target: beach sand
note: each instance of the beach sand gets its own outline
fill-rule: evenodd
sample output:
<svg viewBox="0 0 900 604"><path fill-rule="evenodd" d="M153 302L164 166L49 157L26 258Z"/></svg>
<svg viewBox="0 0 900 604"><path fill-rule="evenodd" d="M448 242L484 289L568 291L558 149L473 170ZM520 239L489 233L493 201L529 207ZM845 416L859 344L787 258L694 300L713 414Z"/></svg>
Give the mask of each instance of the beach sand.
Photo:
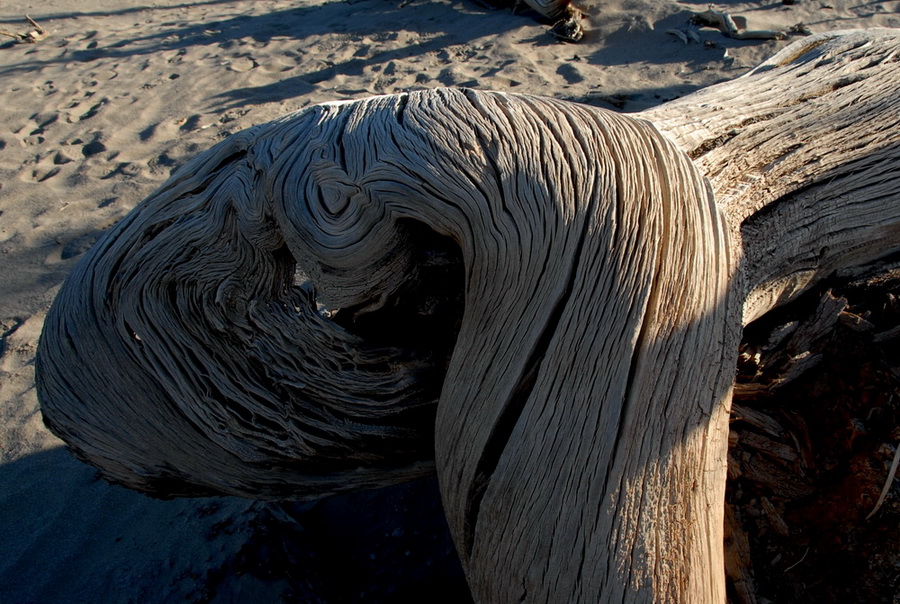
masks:
<svg viewBox="0 0 900 604"><path fill-rule="evenodd" d="M387 492L344 497L315 506L276 506L229 498L157 501L98 480L93 469L75 460L42 425L33 379L34 356L45 312L68 272L99 235L167 179L180 164L230 134L318 102L444 86L456 86L540 94L625 111L637 111L739 75L793 40L736 41L710 28L694 28L701 42L685 43L667 30L691 30L690 15L707 9L706 1L585 0L585 39L578 45L559 43L528 11L486 10L465 0L248 1L86 0L73 12L70 2L3 2L0 29L23 33L32 28L22 19L26 12L50 34L36 44L0 42L0 361L0 604L36 602L164 602L395 601L402 588L459 602L461 579L443 526L433 482L426 481ZM869 27L900 27L900 1L799 0L798 4L731 2L715 6L746 19L749 29L787 29L803 22L812 32Z"/></svg>

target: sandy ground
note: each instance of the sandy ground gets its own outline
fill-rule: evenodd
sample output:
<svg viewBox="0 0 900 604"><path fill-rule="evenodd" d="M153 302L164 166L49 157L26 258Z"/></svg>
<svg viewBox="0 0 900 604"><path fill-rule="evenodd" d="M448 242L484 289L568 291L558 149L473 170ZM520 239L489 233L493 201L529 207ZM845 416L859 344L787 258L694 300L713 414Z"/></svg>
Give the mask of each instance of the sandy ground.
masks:
<svg viewBox="0 0 900 604"><path fill-rule="evenodd" d="M92 469L74 460L43 426L33 384L34 355L44 315L66 274L104 229L115 223L189 158L231 133L317 102L441 86L459 86L541 94L634 112L742 73L790 41L732 41L715 30L691 28L690 15L708 8L704 1L585 0L587 36L579 46L559 43L528 12L489 11L465 0L248 1L92 0L76 3L50 0L0 4L0 30L26 32L25 12L51 33L38 44L0 44L0 77L3 105L0 123L0 604L39 602L270 601L315 599L316 580L306 595L286 591L284 582L266 581L234 565L261 525L280 512L262 504L227 498L159 502L97 480ZM797 4L734 2L715 5L745 19L751 29L786 29L803 22L812 32L867 27L900 27L900 1L800 0ZM372 509L374 498L346 499L318 510L325 527L337 525L335 510ZM396 512L421 492L392 494L380 502ZM686 44L666 31L695 29L701 42Z"/></svg>

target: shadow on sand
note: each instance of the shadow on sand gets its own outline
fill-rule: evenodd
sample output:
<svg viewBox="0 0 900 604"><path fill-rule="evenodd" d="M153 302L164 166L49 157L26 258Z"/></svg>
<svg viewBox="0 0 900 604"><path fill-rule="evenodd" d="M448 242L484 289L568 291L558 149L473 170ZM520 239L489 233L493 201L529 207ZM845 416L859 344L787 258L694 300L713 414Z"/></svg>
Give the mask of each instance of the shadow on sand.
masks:
<svg viewBox="0 0 900 604"><path fill-rule="evenodd" d="M189 21L178 12L185 6L148 9L127 9L109 14L145 13L158 21L151 33L104 45L102 41L85 49L70 48L61 56L42 63L37 60L0 70L0 75L20 75L52 62L85 63L100 59L113 59L149 55L195 47L216 47L216 51L234 49L249 38L256 45L264 45L276 39L296 39L333 34L358 42L361 51L349 59L334 62L312 61L278 82L223 91L214 97L212 109L220 110L247 105L281 101L309 94L323 83L340 80L340 76L357 76L370 68L386 69L391 61L413 60L443 51L449 46L467 44L483 38L489 38L535 23L536 14L528 11L513 14L508 10L487 10L470 1L456 1L449 3L429 3L419 0L407 3L382 0L358 0L354 2L340 1L276 10L264 14L217 17L211 14L200 20ZM686 25L691 11L684 10L653 24L641 24L653 38L634 38L635 23L623 23L621 31L605 36L601 50L584 55L586 46L571 45L572 54L580 54L590 64L613 66L627 63L659 65L686 60L697 67L714 59L714 53L698 45L685 50L664 33L666 29ZM697 86L680 85L643 90L642 95L660 102L693 91ZM73 30L77 26L64 23L85 14L72 12L41 15L40 19L53 22L59 32ZM403 32L414 32L408 45L370 52L371 41L395 39ZM521 42L524 47L562 44L545 31ZM449 82L437 77L437 84L478 87L478 82ZM214 11L221 2L216 0L199 4L193 8ZM365 12L365 26L358 27L360 20L346 18L356 12ZM722 39L722 48L749 44ZM362 91L338 89L337 94L355 95ZM526 90L530 93L547 94L542 90ZM589 30L588 37L602 34Z"/></svg>
<svg viewBox="0 0 900 604"><path fill-rule="evenodd" d="M121 602L391 602L402 601L467 602L470 597L447 529L434 480L423 480L383 490L341 496L306 504L267 504L226 497L158 501L100 480L94 469L76 460L60 446L0 466L0 543L4 543L0 566L0 602L32 603Z"/></svg>

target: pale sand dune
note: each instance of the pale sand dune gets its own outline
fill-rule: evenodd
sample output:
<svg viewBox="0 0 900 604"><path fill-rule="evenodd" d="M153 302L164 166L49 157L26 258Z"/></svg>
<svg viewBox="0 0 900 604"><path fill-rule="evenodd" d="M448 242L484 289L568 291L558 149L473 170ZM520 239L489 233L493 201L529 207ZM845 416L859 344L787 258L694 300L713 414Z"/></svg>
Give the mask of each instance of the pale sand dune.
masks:
<svg viewBox="0 0 900 604"><path fill-rule="evenodd" d="M95 480L93 470L74 460L42 426L33 385L33 358L44 314L66 273L99 235L162 182L185 160L231 133L317 102L441 86L464 86L542 94L628 110L638 110L737 75L790 41L731 41L712 29L697 30L703 43L686 45L665 31L689 28L690 11L704 11L707 3L636 0L584 1L587 35L581 45L559 44L529 15L485 10L462 0L253 1L153 2L98 0L76 3L53 0L38 2L5 2L0 8L0 30L26 31L22 15L29 12L51 35L36 45L5 44L0 50L3 109L0 118L0 498L0 602L276 601L286 597L284 584L228 574L266 506L232 499L157 502ZM900 1L802 0L797 4L734 2L717 6L746 19L752 29L786 29L802 21L813 31L879 26L900 28ZM370 499L350 500L335 506L369 505Z"/></svg>

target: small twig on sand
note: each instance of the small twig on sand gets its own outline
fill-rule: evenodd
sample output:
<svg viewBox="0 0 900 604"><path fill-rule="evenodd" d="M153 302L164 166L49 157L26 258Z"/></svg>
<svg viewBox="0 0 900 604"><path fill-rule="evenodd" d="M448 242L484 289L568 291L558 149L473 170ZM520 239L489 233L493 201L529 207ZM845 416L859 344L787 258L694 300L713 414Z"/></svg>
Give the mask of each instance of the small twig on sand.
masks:
<svg viewBox="0 0 900 604"><path fill-rule="evenodd" d="M0 30L0 35L3 35L11 37L19 43L35 43L45 38L48 34L38 23L29 16L25 15L26 20L34 29L23 34L9 32L4 30Z"/></svg>
<svg viewBox="0 0 900 604"><path fill-rule="evenodd" d="M697 13L692 17L692 21L697 24L718 28L723 34L731 38L740 40L751 39L785 39L787 36L784 32L771 30L747 30L739 28L730 14L710 9L701 13Z"/></svg>

